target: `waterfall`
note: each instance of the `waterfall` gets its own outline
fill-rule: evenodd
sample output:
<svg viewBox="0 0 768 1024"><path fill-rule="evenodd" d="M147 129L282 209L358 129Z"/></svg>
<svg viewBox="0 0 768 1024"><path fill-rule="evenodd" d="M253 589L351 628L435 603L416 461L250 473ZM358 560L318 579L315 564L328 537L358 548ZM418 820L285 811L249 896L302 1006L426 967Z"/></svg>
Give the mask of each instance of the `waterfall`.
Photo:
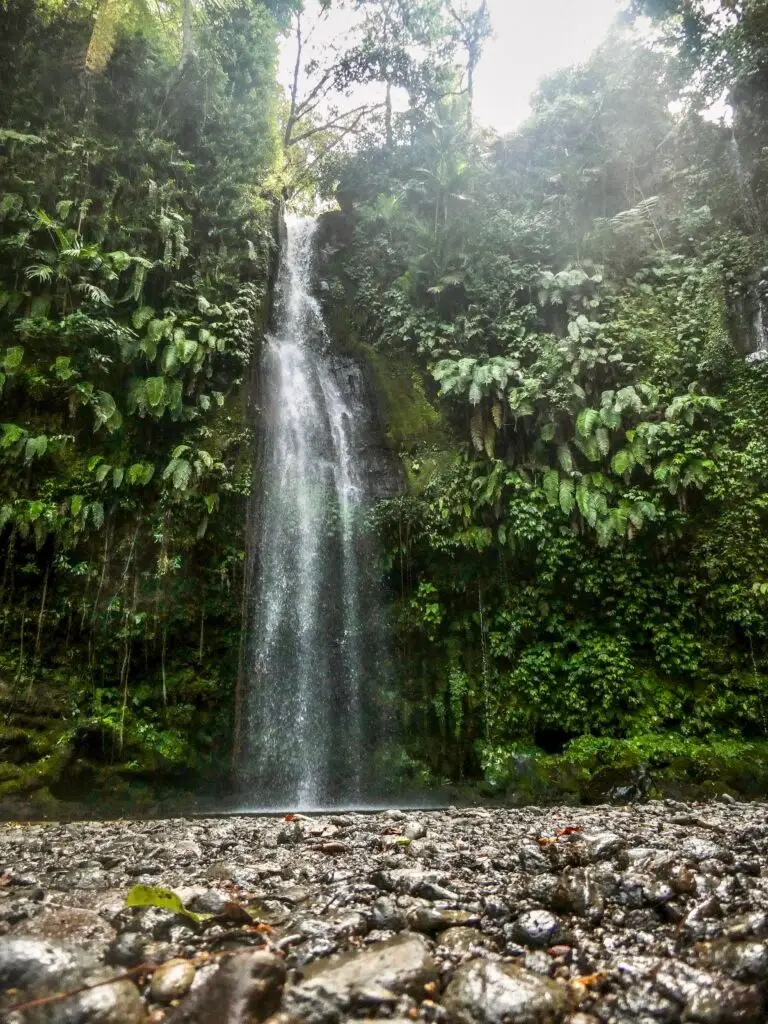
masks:
<svg viewBox="0 0 768 1024"><path fill-rule="evenodd" d="M766 305L766 298L763 288L763 281L761 280L758 286L755 301L755 309L753 323L753 340L757 348L746 356L746 362L750 364L763 361L768 359L768 309Z"/></svg>
<svg viewBox="0 0 768 1024"><path fill-rule="evenodd" d="M331 353L321 307L312 290L316 219L290 217L278 275L276 329L265 345L262 367L262 439L258 488L261 503L253 530L258 560L250 603L239 771L241 786L256 806L302 809L359 804L369 796L376 741L381 738L381 715L376 706L386 685L386 642L371 542L364 528L365 512L377 490L374 427L365 377L357 363Z"/></svg>
<svg viewBox="0 0 768 1024"><path fill-rule="evenodd" d="M752 364L761 362L768 358L768 305L766 301L766 285L764 271L756 273L757 282L747 302L747 309L754 308L751 317L747 316L747 330L754 348L745 358L746 363ZM731 167L739 186L743 207L749 224L757 231L759 223L759 216L749 172L744 162L734 124L731 122L728 152Z"/></svg>

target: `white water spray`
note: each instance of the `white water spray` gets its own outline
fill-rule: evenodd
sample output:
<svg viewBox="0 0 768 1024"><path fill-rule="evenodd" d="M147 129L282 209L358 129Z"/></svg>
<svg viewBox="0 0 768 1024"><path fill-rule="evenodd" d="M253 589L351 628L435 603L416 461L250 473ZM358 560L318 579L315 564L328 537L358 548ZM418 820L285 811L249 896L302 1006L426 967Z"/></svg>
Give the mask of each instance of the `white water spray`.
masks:
<svg viewBox="0 0 768 1024"><path fill-rule="evenodd" d="M381 614L362 517L372 492L364 453L369 446L365 384L360 368L352 361L331 355L320 305L311 290L316 221L310 218L289 218L278 283L278 322L275 336L268 339L263 361L264 429L259 487L263 495L257 531L259 559L249 637L241 782L257 804L307 809L344 803L359 803L369 795L366 777L379 729L376 699L386 659Z"/></svg>

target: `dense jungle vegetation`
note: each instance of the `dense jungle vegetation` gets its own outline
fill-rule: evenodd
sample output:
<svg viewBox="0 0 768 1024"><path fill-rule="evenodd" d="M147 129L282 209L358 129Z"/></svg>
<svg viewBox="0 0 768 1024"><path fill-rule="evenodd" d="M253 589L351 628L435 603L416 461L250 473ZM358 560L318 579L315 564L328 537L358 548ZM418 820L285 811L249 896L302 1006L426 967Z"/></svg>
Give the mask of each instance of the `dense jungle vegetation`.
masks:
<svg viewBox="0 0 768 1024"><path fill-rule="evenodd" d="M372 510L392 593L401 772L424 783L483 779L492 787L588 796L629 778L632 793L656 785L709 784L763 792L768 785L768 361L768 266L768 1L636 0L598 51L541 83L528 119L515 134L500 138L473 117L473 75L490 28L485 4L420 0L347 0L363 25L354 42L321 60L304 57L300 0L82 0L0 0L0 549L0 794L33 794L38 803L83 796L97 783L117 795L134 784L223 785L232 735L245 569L245 525L258 427L258 350L269 314L281 202L334 204L321 223L323 297L336 344L368 361L379 390L390 442L404 460L408 490ZM281 32L291 32L298 50L292 87L278 88L275 57ZM732 114L723 121L708 111L725 98Z"/></svg>

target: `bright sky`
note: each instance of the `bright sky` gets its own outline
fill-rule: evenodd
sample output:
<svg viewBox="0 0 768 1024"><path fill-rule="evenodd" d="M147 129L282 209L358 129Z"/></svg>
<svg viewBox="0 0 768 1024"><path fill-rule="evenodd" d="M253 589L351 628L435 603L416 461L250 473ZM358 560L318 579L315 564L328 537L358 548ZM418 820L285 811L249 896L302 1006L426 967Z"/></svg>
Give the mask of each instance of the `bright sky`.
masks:
<svg viewBox="0 0 768 1024"><path fill-rule="evenodd" d="M603 39L613 18L627 3L623 0L488 0L493 26L493 37L486 42L483 56L476 73L475 118L502 133L514 130L529 113L529 99L539 80L559 68L584 62ZM332 9L327 19L316 26L311 43L305 56L318 56L321 61L329 48L344 41L352 25L350 13ZM287 37L281 51L281 78L286 86L290 83L295 51L293 38ZM306 0L305 33L316 22L318 0Z"/></svg>
<svg viewBox="0 0 768 1024"><path fill-rule="evenodd" d="M476 118L502 133L515 129L529 112L528 100L540 79L560 68L584 62L605 36L611 22L623 5L617 0L488 0L495 36L487 42L476 80Z"/></svg>

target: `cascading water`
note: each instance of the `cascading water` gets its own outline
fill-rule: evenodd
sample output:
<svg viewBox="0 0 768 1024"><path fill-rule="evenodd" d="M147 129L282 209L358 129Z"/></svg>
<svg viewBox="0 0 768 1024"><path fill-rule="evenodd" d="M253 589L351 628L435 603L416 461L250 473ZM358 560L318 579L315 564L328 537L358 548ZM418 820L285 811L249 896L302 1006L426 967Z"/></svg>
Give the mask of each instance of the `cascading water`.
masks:
<svg viewBox="0 0 768 1024"><path fill-rule="evenodd" d="M753 350L746 355L747 364L762 362L768 358L768 305L766 301L767 286L764 271L760 270L756 275L757 282L745 303L747 310L752 309L751 316L747 317L747 330ZM739 186L744 210L748 223L756 230L759 223L759 217L749 173L743 160L735 127L732 122L728 150L730 162Z"/></svg>
<svg viewBox="0 0 768 1024"><path fill-rule="evenodd" d="M255 806L302 808L359 804L371 795L371 769L381 731L380 702L386 678L385 635L371 548L364 527L365 510L378 489L370 400L362 371L353 361L331 354L320 305L311 290L317 221L311 218L289 218L278 278L277 329L265 346L262 368L263 424L259 512L254 527L258 558L250 609L241 715L239 769L241 786Z"/></svg>

